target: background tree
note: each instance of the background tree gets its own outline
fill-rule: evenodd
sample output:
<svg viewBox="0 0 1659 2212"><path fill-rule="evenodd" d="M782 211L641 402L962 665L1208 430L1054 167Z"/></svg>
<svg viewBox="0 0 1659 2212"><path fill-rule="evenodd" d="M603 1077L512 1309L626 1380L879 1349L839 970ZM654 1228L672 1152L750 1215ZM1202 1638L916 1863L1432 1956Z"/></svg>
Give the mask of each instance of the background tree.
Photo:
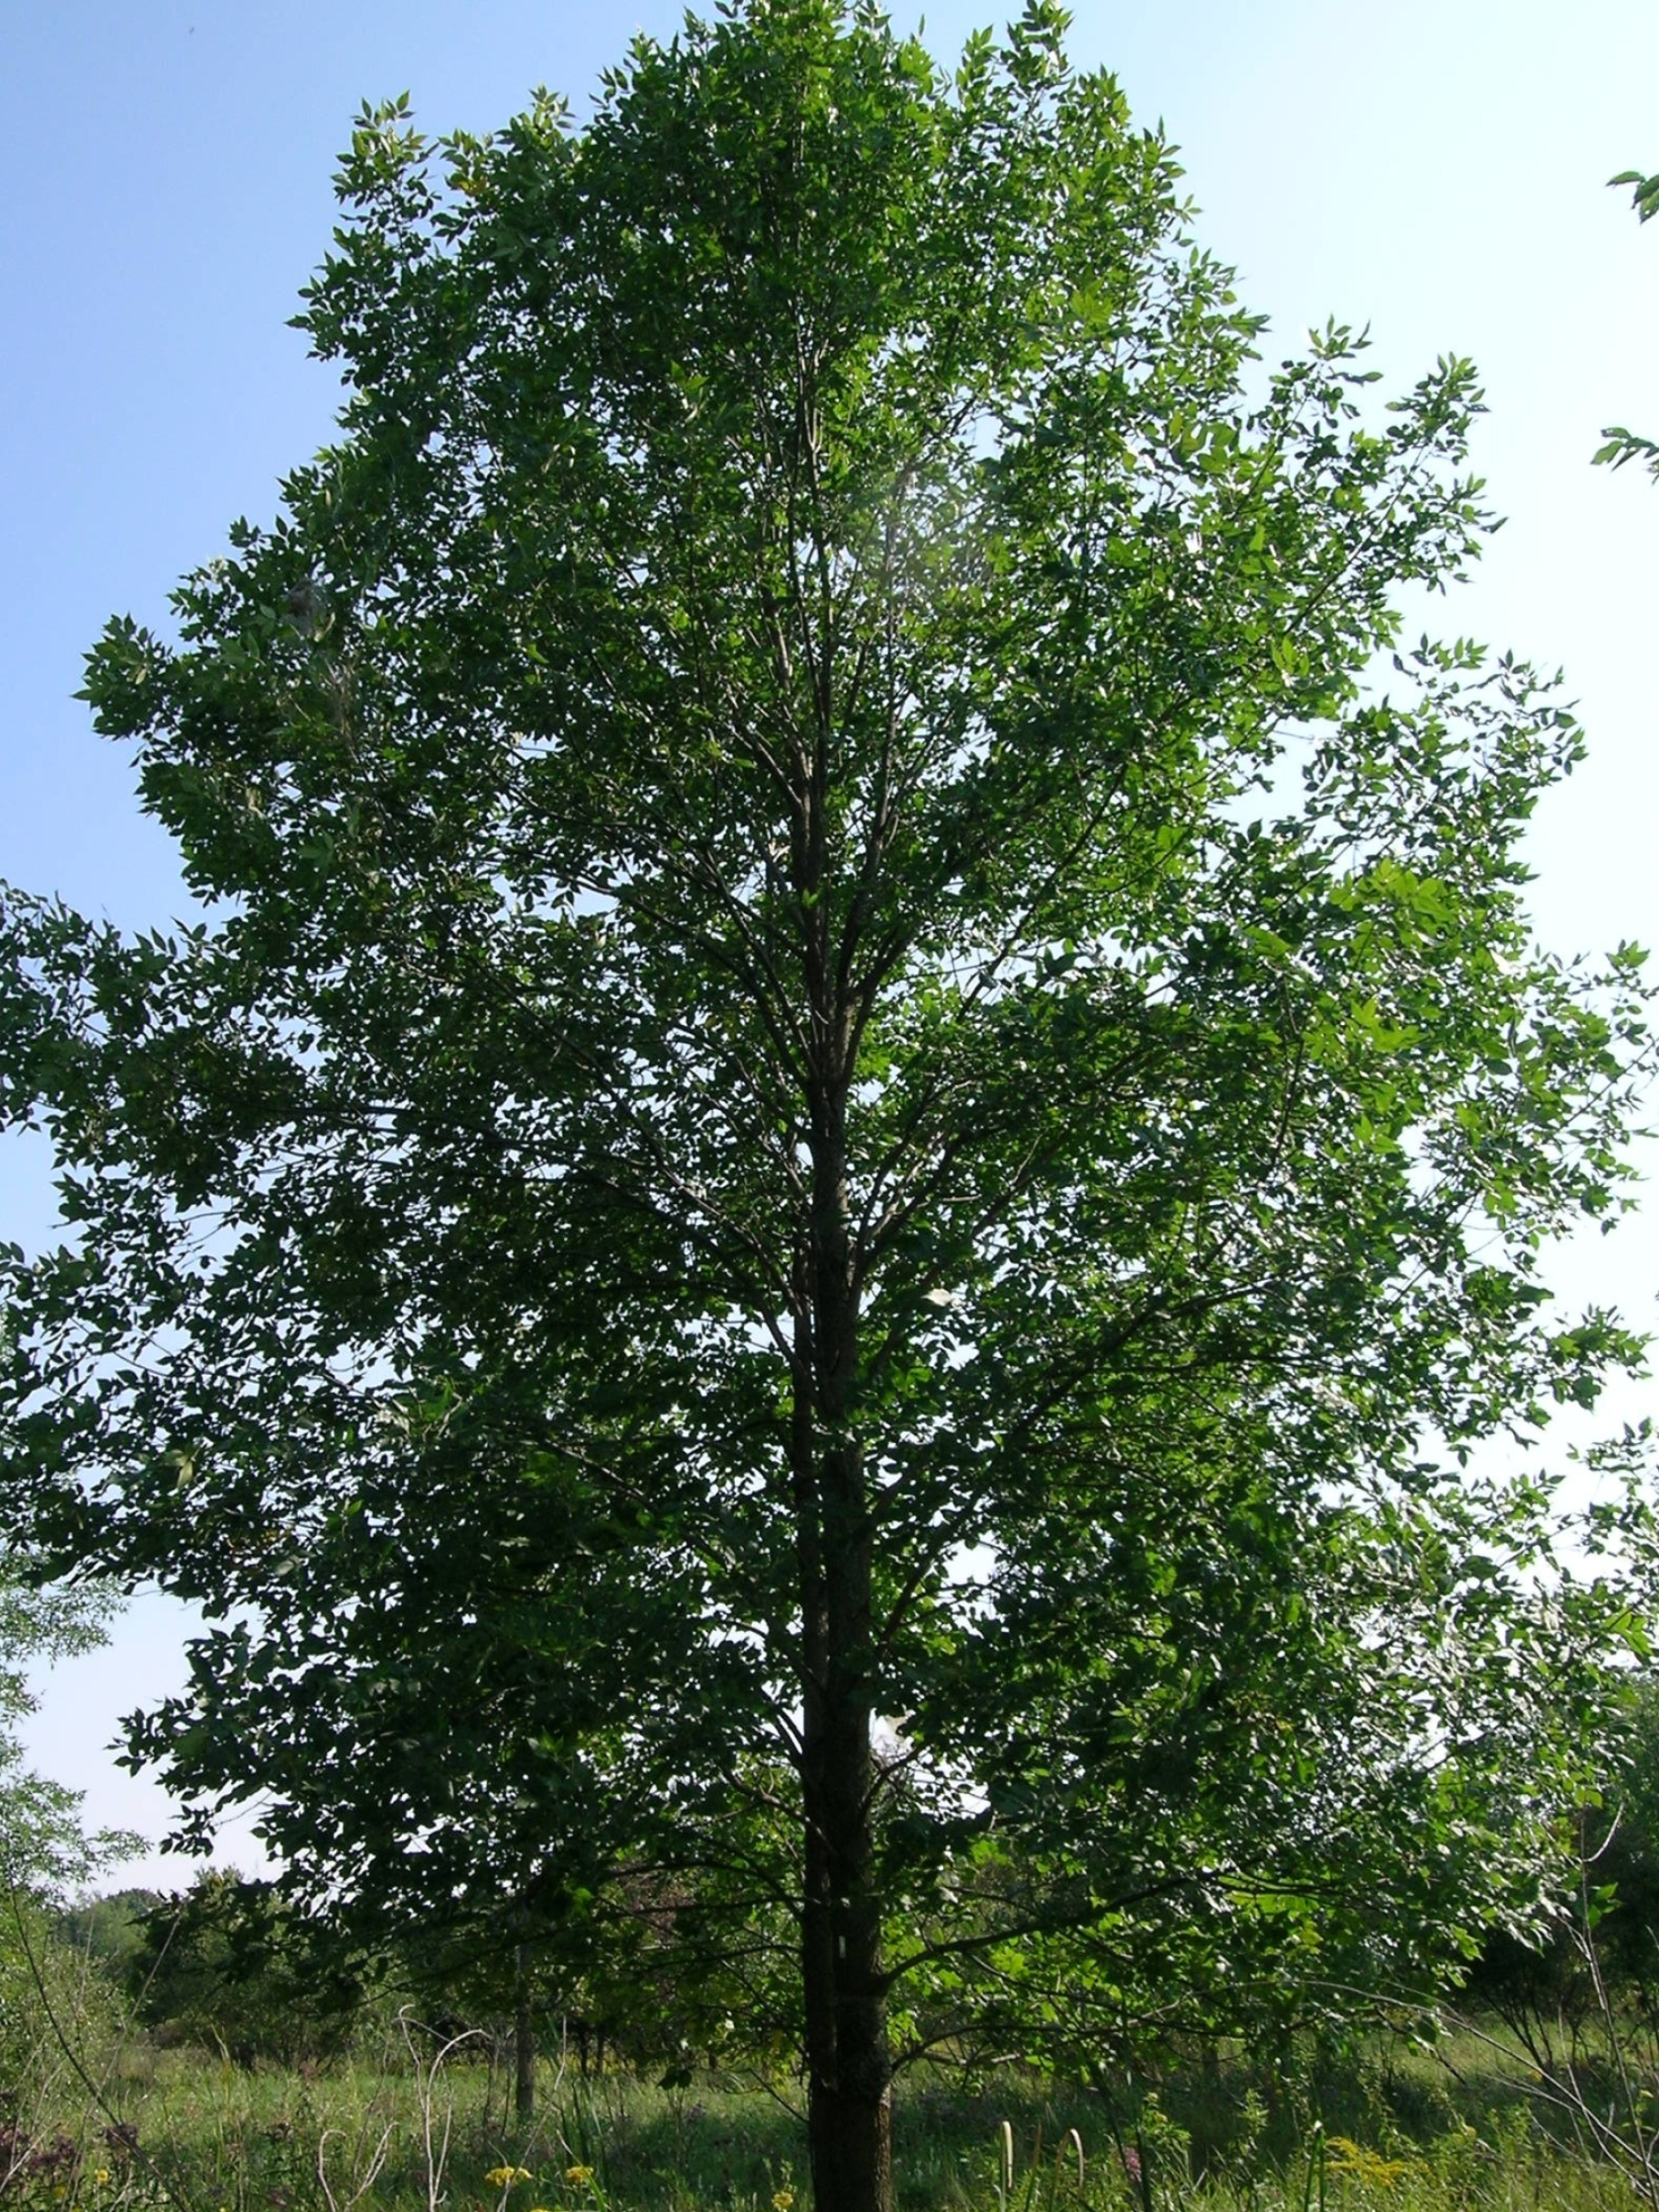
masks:
<svg viewBox="0 0 1659 2212"><path fill-rule="evenodd" d="M28 1769L15 1729L37 1705L28 1684L30 1669L94 1648L104 1641L111 1603L109 1593L89 1587L43 1586L27 1577L33 1562L15 1552L0 1568L0 1859L8 1888L51 1900L86 1880L98 1867L137 1846L138 1838L112 1830L88 1835L82 1821L80 1795Z"/></svg>
<svg viewBox="0 0 1659 2212"><path fill-rule="evenodd" d="M1592 1771L1591 1711L1617 1600L1537 1579L1547 1497L1466 1474L1481 1440L1524 1437L1638 1348L1613 1316L1553 1317L1538 1268L1551 1237L1616 1210L1641 1013L1638 952L1570 968L1531 945L1518 843L1538 795L1577 755L1572 718L1523 665L1429 642L1394 659L1401 590L1455 580L1486 526L1462 456L1478 388L1455 360L1373 419L1356 342L1338 330L1270 376L1224 271L1191 245L1170 147L1133 129L1111 81L1070 75L1050 4L945 74L868 9L760 2L632 52L581 132L545 97L495 138L424 143L396 105L364 115L339 181L347 216L300 319L349 382L341 439L179 592L176 641L116 622L90 661L99 726L138 743L143 801L174 834L209 922L134 941L21 895L7 903L0 1020L5 1109L52 1133L70 1242L9 1277L8 1498L38 1539L204 1604L190 1689L135 1731L197 1811L270 1791L264 1826L300 1896L439 1900L534 1839L542 1911L599 1933L655 1923L754 1984L802 2043L822 2212L885 2206L895 2058L979 2033L1066 2055L1170 2023L1219 2026L1273 1990L1431 1973L1483 1918L1536 1904L1540 1856Z"/></svg>
<svg viewBox="0 0 1659 2212"><path fill-rule="evenodd" d="M110 1607L106 1595L93 1589L38 1586L27 1574L40 1563L14 1550L0 1569L0 2111L16 2106L27 2082L39 2075L58 2030L53 2018L86 2025L86 1993L55 1940L49 1913L98 1869L139 1847L139 1838L117 1831L87 1832L78 1794L28 1769L16 1726L36 1706L28 1680L32 1668L94 1647L103 1640Z"/></svg>
<svg viewBox="0 0 1659 2212"><path fill-rule="evenodd" d="M89 1893L58 1913L55 1930L68 1947L97 1962L114 1980L124 1986L131 1984L134 1966L144 1947L145 1917L165 1902L164 1893L142 1885L116 1890Z"/></svg>
<svg viewBox="0 0 1659 2212"><path fill-rule="evenodd" d="M195 2043L246 2068L263 2059L285 2065L334 2056L345 2046L359 2023L366 1990L328 1931L293 1911L272 1884L216 1868L204 1870L186 1892L153 1899L134 1920L137 1941L122 1961L124 1985L139 2018L163 2043Z"/></svg>
<svg viewBox="0 0 1659 2212"><path fill-rule="evenodd" d="M1601 1803L1584 1808L1578 1827L1577 1850L1552 1921L1522 1936L1499 1929L1487 1939L1466 1984L1465 2001L1503 2016L1532 2051L1553 2063L1581 2063L1586 2052L1604 2067L1608 2061L1602 2013L1609 2001L1624 2018L1639 2018L1650 2031L1659 2026L1659 1683L1644 1669L1626 1682L1623 1711L1613 1717L1618 1758Z"/></svg>

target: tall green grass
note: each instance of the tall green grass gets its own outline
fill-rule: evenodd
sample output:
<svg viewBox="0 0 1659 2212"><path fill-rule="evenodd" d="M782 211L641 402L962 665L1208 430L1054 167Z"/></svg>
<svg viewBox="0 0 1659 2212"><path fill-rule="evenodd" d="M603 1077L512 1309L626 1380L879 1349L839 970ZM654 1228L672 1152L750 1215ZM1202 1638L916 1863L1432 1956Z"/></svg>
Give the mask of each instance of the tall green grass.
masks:
<svg viewBox="0 0 1659 2212"><path fill-rule="evenodd" d="M325 2069L241 2071L216 2054L155 2047L117 2034L79 2074L59 2068L27 2113L15 2113L9 2175L0 2157L0 2203L21 2212L811 2212L801 2121L788 2093L710 2077L673 2089L613 2070L588 2075L557 2060L543 2065L538 2119L526 2130L513 2121L511 2075L474 2042L453 2048L391 2025L382 2047ZM1066 2090L1012 2069L972 2089L943 2074L907 2084L895 2105L896 2160L901 2212L1634 2212L1638 2198L1620 2176L1550 2129L1528 2103L1524 2076L1473 2037L1430 2053L1380 2046L1355 2058L1279 2053L1271 2068L1239 2051L1159 2083ZM32 2166L27 2142L54 2154Z"/></svg>

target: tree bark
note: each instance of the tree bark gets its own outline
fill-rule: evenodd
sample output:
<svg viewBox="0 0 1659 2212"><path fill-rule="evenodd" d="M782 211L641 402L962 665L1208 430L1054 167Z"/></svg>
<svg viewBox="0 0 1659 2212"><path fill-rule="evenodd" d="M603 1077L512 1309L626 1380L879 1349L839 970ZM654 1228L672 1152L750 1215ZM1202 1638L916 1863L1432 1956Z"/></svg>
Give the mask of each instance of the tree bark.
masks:
<svg viewBox="0 0 1659 2212"><path fill-rule="evenodd" d="M890 2128L890 2076L879 1905L873 1881L872 1713L867 1685L872 1558L866 1526L848 1525L855 1502L864 1522L862 1486L839 1461L858 1459L851 1447L825 1455L826 1681L805 1717L805 1839L808 1885L803 1947L809 2069L809 2132L815 2201L823 2212L890 2212L893 2198Z"/></svg>
<svg viewBox="0 0 1659 2212"><path fill-rule="evenodd" d="M858 1317L848 1209L844 1079L829 1084L813 1102L812 1319L810 1375L797 1366L796 1390L811 1389L812 1419L796 1429L798 1507L808 1516L800 1538L805 1690L803 1704L803 1796L805 1872L802 1954L809 2085L809 2148L817 2212L892 2212L891 2077L878 1901L874 1878L874 1764L872 1753L872 1530L862 1453L855 1432Z"/></svg>
<svg viewBox="0 0 1659 2212"><path fill-rule="evenodd" d="M533 2121L535 2105L536 2051L529 1946L520 1942L516 1950L514 1998L515 2117L520 2125L527 2126Z"/></svg>

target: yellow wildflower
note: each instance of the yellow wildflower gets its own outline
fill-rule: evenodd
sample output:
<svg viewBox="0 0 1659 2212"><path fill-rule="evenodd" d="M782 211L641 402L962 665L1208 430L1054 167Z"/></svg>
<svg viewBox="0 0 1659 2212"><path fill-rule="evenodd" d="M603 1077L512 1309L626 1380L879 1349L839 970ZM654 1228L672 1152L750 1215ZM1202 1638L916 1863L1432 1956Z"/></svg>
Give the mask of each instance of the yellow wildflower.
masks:
<svg viewBox="0 0 1659 2212"><path fill-rule="evenodd" d="M1366 2185L1388 2189L1407 2171L1406 2161L1389 2159L1344 2136L1328 2138L1328 2171L1334 2174L1352 2177Z"/></svg>
<svg viewBox="0 0 1659 2212"><path fill-rule="evenodd" d="M791 2212L795 2202L794 2191L786 2185L775 2191L770 2201L774 2212Z"/></svg>
<svg viewBox="0 0 1659 2212"><path fill-rule="evenodd" d="M534 2178L529 2170L512 2165L501 2164L489 2171L484 2177L486 2183L492 2187L506 2190L519 2182L530 2180Z"/></svg>
<svg viewBox="0 0 1659 2212"><path fill-rule="evenodd" d="M572 2188L580 2188L587 2186L593 2180L594 2168L590 2165L577 2163L570 2166L565 2171L563 2179L567 2185Z"/></svg>

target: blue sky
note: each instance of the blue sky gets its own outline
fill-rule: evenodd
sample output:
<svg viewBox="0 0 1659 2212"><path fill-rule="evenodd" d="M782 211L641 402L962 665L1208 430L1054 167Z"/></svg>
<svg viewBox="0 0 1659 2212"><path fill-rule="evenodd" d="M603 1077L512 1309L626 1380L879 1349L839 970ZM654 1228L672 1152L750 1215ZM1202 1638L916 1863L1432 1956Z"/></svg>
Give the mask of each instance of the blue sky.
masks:
<svg viewBox="0 0 1659 2212"><path fill-rule="evenodd" d="M74 693L84 650L112 611L161 623L177 574L221 550L230 520L271 513L276 477L326 438L338 390L286 322L332 223L330 173L360 102L407 89L428 130L499 124L542 82L581 102L636 29L667 36L680 10L475 0L55 0L0 9L0 113L9 174L0 209L0 288L9 340L0 366L0 876L137 927L168 921L184 904L167 844L133 806L129 761L93 736ZM1590 761L1540 816L1533 843L1540 934L1561 949L1659 939L1659 775L1652 639L1659 634L1659 487L1588 466L1603 423L1659 426L1659 222L1642 232L1609 173L1659 164L1659 6L1644 0L1192 0L1185 6L1079 0L1071 43L1077 62L1113 69L1142 121L1163 118L1182 149L1205 244L1237 264L1243 299L1273 319L1268 344L1286 349L1328 316L1370 326L1387 387L1408 383L1444 350L1475 357L1492 405L1476 452L1506 523L1476 582L1427 618L1565 670L1591 738ZM114 1769L106 1747L120 1712L179 1680L181 1616L155 1598L137 1601L107 1651L60 1669L32 1730L37 1764L87 1791L92 1816L162 1832L166 1803ZM1570 1298L1614 1296L1645 1326L1659 1288L1659 1205L1650 1218L1564 1255L1555 1273ZM52 1218L46 1158L35 1145L0 1145L0 1235L36 1243ZM927 10L927 43L951 57L988 9L957 0ZM251 1863L251 1844L231 1834L226 1856ZM1620 1415L1645 1409L1640 1389L1620 1398Z"/></svg>

